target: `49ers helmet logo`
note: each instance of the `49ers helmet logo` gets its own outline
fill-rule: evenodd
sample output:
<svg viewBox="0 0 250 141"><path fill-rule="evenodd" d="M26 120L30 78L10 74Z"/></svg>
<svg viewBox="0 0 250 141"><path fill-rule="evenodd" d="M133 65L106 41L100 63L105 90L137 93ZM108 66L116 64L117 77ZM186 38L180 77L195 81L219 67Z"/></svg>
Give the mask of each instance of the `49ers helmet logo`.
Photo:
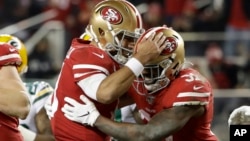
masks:
<svg viewBox="0 0 250 141"><path fill-rule="evenodd" d="M165 48L162 52L161 54L166 55L170 54L171 53L176 50L176 49L178 45L175 38L173 37L167 37L166 41L167 43L166 47Z"/></svg>
<svg viewBox="0 0 250 141"><path fill-rule="evenodd" d="M119 11L111 7L104 7L101 11L100 13L103 19L108 21L112 24L117 24L121 23L122 19L122 16Z"/></svg>

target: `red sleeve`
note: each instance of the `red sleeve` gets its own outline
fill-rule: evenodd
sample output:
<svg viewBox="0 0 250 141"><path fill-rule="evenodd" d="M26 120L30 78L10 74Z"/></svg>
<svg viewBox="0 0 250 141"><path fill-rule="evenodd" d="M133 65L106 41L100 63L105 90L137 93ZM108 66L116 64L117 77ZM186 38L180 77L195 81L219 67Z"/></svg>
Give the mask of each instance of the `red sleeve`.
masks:
<svg viewBox="0 0 250 141"><path fill-rule="evenodd" d="M184 105L207 105L209 102L210 96L212 95L211 90L211 88L202 83L191 83L179 91L177 95L174 104L173 102L173 106Z"/></svg>
<svg viewBox="0 0 250 141"><path fill-rule="evenodd" d="M172 106L192 105L205 105L209 104L210 98L211 97L213 96L212 91L212 89L209 82L206 79L200 78L203 77L195 72L184 72L184 74L175 80L171 85L168 92L171 93L165 97L165 99L170 99ZM170 96L168 96L171 95L172 98L170 98Z"/></svg>
<svg viewBox="0 0 250 141"><path fill-rule="evenodd" d="M114 63L114 61L110 58L106 52L98 48L88 44L82 43L78 41L74 40L72 44L71 49L68 56L69 56L66 61L72 66L72 70L74 77L75 81L77 82L94 74L102 73L106 75L108 75L114 72L118 66Z"/></svg>
<svg viewBox="0 0 250 141"><path fill-rule="evenodd" d="M13 65L17 66L21 64L21 59L19 54L16 48L8 44L0 44L0 67L8 65Z"/></svg>

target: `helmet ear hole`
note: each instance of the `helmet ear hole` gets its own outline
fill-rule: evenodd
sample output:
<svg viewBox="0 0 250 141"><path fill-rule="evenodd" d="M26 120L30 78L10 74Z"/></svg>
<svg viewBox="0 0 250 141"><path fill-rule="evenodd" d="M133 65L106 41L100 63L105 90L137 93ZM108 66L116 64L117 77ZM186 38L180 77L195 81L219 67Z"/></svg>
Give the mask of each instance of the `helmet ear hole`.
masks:
<svg viewBox="0 0 250 141"><path fill-rule="evenodd" d="M105 33L103 29L99 28L98 30L100 35L103 36L105 35Z"/></svg>

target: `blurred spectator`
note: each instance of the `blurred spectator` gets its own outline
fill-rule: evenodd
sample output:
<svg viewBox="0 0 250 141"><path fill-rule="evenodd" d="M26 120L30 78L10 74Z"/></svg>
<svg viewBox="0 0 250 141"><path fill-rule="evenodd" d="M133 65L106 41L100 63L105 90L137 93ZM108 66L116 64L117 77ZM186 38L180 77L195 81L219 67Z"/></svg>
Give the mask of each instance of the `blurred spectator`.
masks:
<svg viewBox="0 0 250 141"><path fill-rule="evenodd" d="M163 10L162 3L161 3L158 1L152 1L147 4L148 8L148 10L144 13L142 14L143 24L145 29L147 29L157 26L163 25L164 23L164 21L162 17L163 13L162 12Z"/></svg>
<svg viewBox="0 0 250 141"><path fill-rule="evenodd" d="M205 53L206 58L208 62L208 67L211 74L211 81L214 82L214 87L213 85L214 88L223 89L237 88L239 79L238 76L239 71L240 73L240 66L237 65L237 64L230 62L230 63L225 60L222 50L220 45L216 43L209 43Z"/></svg>
<svg viewBox="0 0 250 141"><path fill-rule="evenodd" d="M53 65L53 61L49 55L49 47L48 40L45 38L39 42L35 47L33 51L28 57L29 57L29 61L28 66L29 66L28 71L25 75L25 78L50 78L57 74L60 71L56 69L55 68Z"/></svg>
<svg viewBox="0 0 250 141"><path fill-rule="evenodd" d="M3 0L0 2L2 7L0 7L2 13L0 14L1 18L0 16L1 21L0 25L0 29L5 27L16 23L22 20L26 19L30 17L30 13L29 9L31 5L31 0ZM22 31L18 32L18 36L16 32L15 35L19 37L20 39L24 40L30 36L30 34L28 30L24 30L26 31ZM13 29L14 31L17 29ZM5 33L8 34L10 33Z"/></svg>
<svg viewBox="0 0 250 141"><path fill-rule="evenodd" d="M80 21L82 27L85 27L88 23L89 19L91 15L91 12L95 5L101 1L102 0L84 0L86 1L82 1L78 4L80 9L79 13L77 19L78 17L78 21Z"/></svg>
<svg viewBox="0 0 250 141"><path fill-rule="evenodd" d="M30 0L2 0L1 4L3 9L1 9L2 13L2 18L4 19L2 27L10 24L13 23L17 22L26 18L29 17L29 12Z"/></svg>
<svg viewBox="0 0 250 141"><path fill-rule="evenodd" d="M56 11L57 11L58 15L54 18L49 20L55 20L60 21L64 24L66 32L65 50L65 54L66 52L71 43L71 40L75 37L79 37L83 32L85 28L88 21L90 15L89 14L91 11L93 7L97 3L102 0L48 0L48 4L45 8L44 11L47 11L52 9Z"/></svg>
<svg viewBox="0 0 250 141"><path fill-rule="evenodd" d="M226 57L245 55L249 55L250 47L250 7L250 1L248 0L224 0L223 17L225 24L226 22L225 39L224 51ZM244 49L239 52L240 47Z"/></svg>
<svg viewBox="0 0 250 141"><path fill-rule="evenodd" d="M74 6L71 4L76 1L74 0L48 0L47 4L44 8L44 12L45 11L53 10L57 12L57 16L49 20L50 21L61 21L63 24L65 28L65 38L66 38L65 42L65 46L63 47L65 51L64 50L65 54L67 49L66 47L70 44L70 42L74 35L73 34L71 29L73 28L76 23L75 13L74 12L78 10L72 7ZM73 8L73 11L72 9Z"/></svg>
<svg viewBox="0 0 250 141"><path fill-rule="evenodd" d="M227 61L224 57L223 51L222 50L222 46L216 43L209 43L205 53L206 58L208 62L208 66L211 76L210 81L213 86L213 88L218 89L231 89L238 88L240 84L238 83L241 81L239 75L240 77L241 71L241 66L240 66L233 62L227 62ZM245 103L249 103L249 99L243 98L244 99L236 98L230 98L225 97L223 98L217 98L214 100L214 104L216 108L214 108L214 115L218 116L216 117L213 122L213 126L217 125L217 126L222 124L225 116L227 116L231 113L234 108L241 104ZM237 93L235 93L235 96L237 97Z"/></svg>
<svg viewBox="0 0 250 141"><path fill-rule="evenodd" d="M164 6L165 22L167 25L172 27L178 31L189 31L192 29L193 19L195 12L194 1L192 0L164 0Z"/></svg>
<svg viewBox="0 0 250 141"><path fill-rule="evenodd" d="M196 10L195 11L195 15L193 19L193 31L197 32L201 31L209 31L207 32L216 31L224 31L224 26L223 22L221 22L221 7L222 0L208 0L202 1L198 0L194 0L194 4L193 4Z"/></svg>

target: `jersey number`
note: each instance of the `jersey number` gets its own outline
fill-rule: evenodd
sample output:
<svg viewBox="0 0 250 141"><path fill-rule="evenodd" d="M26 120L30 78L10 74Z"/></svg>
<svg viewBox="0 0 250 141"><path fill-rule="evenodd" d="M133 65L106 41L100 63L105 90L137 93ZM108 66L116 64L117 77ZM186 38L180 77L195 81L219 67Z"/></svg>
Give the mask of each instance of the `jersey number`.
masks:
<svg viewBox="0 0 250 141"><path fill-rule="evenodd" d="M201 79L199 78L200 77L192 73L190 73L188 74L183 75L180 77L186 77L185 81L188 82L197 81L201 81Z"/></svg>

